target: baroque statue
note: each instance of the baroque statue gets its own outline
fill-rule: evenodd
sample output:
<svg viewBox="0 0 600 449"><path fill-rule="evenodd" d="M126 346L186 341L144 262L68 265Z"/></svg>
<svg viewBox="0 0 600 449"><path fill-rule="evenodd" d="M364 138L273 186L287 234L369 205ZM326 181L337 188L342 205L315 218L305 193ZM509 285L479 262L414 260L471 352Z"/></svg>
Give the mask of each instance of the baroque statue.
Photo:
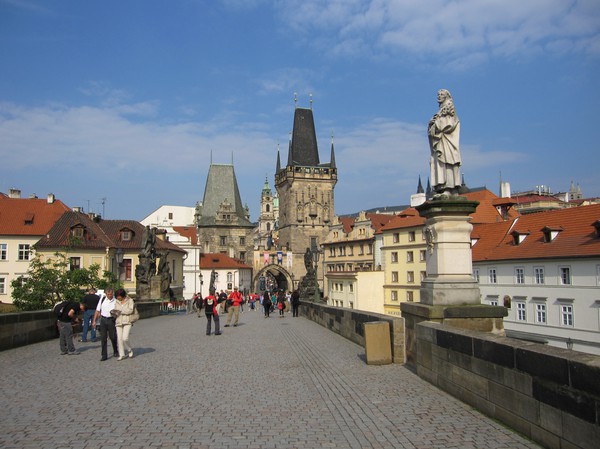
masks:
<svg viewBox="0 0 600 449"><path fill-rule="evenodd" d="M459 146L460 122L456 113L452 97L449 91L445 89L440 89L437 98L439 105L439 110L430 120L428 126L428 134L431 153L430 162L430 176L432 187L436 194L449 194L454 195L458 194L461 184L460 167L462 163Z"/></svg>

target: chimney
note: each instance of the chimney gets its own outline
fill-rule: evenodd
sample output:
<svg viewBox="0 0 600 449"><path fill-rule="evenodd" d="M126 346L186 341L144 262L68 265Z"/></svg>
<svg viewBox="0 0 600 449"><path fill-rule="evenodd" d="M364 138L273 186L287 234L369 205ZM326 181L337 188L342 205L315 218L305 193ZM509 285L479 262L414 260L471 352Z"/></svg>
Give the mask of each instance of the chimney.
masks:
<svg viewBox="0 0 600 449"><path fill-rule="evenodd" d="M74 212L81 213L83 210L83 208L79 206L76 206L72 208L73 213Z"/></svg>
<svg viewBox="0 0 600 449"><path fill-rule="evenodd" d="M17 199L21 198L21 190L15 188L11 188L10 190L9 188L9 198Z"/></svg>
<svg viewBox="0 0 600 449"><path fill-rule="evenodd" d="M55 195L51 193L50 192L47 196L47 203L49 204L53 204L55 201Z"/></svg>
<svg viewBox="0 0 600 449"><path fill-rule="evenodd" d="M29 197L29 199L38 199L38 198L36 194L30 194Z"/></svg>

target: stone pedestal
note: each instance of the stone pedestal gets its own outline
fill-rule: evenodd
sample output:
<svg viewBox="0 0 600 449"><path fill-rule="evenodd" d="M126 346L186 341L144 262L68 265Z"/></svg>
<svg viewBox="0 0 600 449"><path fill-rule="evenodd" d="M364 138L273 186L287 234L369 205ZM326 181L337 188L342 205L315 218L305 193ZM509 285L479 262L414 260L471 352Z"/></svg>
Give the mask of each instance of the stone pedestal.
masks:
<svg viewBox="0 0 600 449"><path fill-rule="evenodd" d="M480 304L479 288L472 275L471 233L472 229L469 215L475 212L478 202L470 201L463 197L455 196L443 196L425 203L416 208L426 220L425 227L425 234L427 242L426 277L421 285L420 296L420 303L431 305L455 305Z"/></svg>
<svg viewBox="0 0 600 449"><path fill-rule="evenodd" d="M160 299L162 298L161 293L161 279L155 276L150 279L150 298L155 299Z"/></svg>
<svg viewBox="0 0 600 449"><path fill-rule="evenodd" d="M479 287L472 275L471 233L472 229L470 214L475 212L478 202L468 200L464 197L441 195L415 208L426 219L425 235L427 240L426 277L420 286L420 303L401 303L402 316L405 320L406 352L408 364L416 361L416 326L423 321L434 321L453 327L503 334L503 317L507 315L507 311L504 307L481 305Z"/></svg>
<svg viewBox="0 0 600 449"><path fill-rule="evenodd" d="M392 359L391 342L389 324L388 322L380 321L373 321L364 324L365 354L367 364L374 365L392 364Z"/></svg>

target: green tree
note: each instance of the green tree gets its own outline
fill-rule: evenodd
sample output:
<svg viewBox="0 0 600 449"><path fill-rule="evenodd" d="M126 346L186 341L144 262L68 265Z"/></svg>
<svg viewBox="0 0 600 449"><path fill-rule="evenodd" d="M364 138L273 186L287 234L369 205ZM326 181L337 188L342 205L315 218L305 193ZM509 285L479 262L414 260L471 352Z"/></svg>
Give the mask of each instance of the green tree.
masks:
<svg viewBox="0 0 600 449"><path fill-rule="evenodd" d="M26 311L49 309L59 302L66 300L78 301L90 286L96 286L103 289L109 286L118 287L115 277L109 272L104 272L102 277L99 276L100 266L96 263L87 268L70 270L69 260L66 254L57 252L52 259L42 261L37 255L31 263L26 275L13 280L11 284L13 291L13 303L19 310Z"/></svg>

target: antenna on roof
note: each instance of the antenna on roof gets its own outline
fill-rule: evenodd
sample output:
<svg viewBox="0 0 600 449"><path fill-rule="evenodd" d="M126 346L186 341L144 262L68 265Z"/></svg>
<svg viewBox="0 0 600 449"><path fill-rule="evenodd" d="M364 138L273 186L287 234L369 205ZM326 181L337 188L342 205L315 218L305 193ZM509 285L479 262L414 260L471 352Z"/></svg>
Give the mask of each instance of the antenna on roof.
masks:
<svg viewBox="0 0 600 449"><path fill-rule="evenodd" d="M312 93L309 93L310 101L310 108L312 111L312 104L313 102L312 97Z"/></svg>
<svg viewBox="0 0 600 449"><path fill-rule="evenodd" d="M297 108L297 94L298 93L294 92L294 98L295 108Z"/></svg>
<svg viewBox="0 0 600 449"><path fill-rule="evenodd" d="M101 198L102 210L102 218L105 219L105 204L107 199L108 198L105 197Z"/></svg>

